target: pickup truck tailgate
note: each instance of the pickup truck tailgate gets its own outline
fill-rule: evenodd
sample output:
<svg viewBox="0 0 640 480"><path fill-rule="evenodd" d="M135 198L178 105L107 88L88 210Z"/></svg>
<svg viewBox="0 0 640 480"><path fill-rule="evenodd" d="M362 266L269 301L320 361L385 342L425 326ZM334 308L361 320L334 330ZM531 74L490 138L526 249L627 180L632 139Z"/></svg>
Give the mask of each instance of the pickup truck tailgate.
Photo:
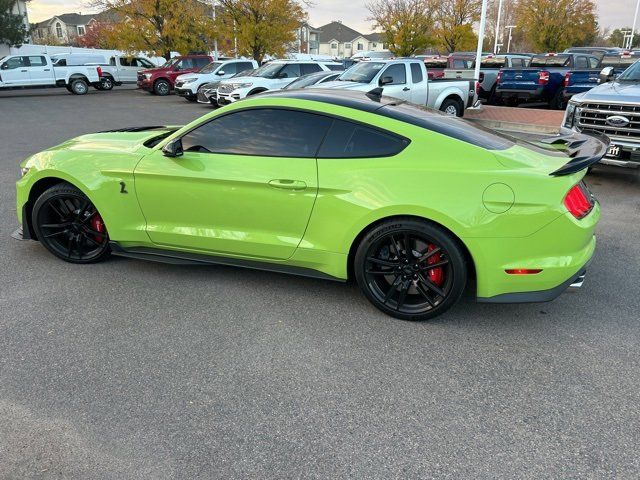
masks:
<svg viewBox="0 0 640 480"><path fill-rule="evenodd" d="M538 82L541 69L535 68L525 68L523 69L502 69L501 72L500 83L496 86L502 90L535 90L540 86Z"/></svg>
<svg viewBox="0 0 640 480"><path fill-rule="evenodd" d="M590 89L598 85L599 75L600 70L573 70L568 73L568 81L566 85L566 89L567 93L579 93Z"/></svg>

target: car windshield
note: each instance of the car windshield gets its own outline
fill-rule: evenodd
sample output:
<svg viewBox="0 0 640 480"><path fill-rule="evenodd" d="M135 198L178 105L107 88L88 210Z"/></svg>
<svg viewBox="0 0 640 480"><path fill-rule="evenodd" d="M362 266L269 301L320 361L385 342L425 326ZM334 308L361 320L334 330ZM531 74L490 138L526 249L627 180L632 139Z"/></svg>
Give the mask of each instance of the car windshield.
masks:
<svg viewBox="0 0 640 480"><path fill-rule="evenodd" d="M488 58L481 59L481 68L485 69L498 68L502 68L507 66L506 57L492 57ZM469 68L475 68L475 62L474 60Z"/></svg>
<svg viewBox="0 0 640 480"><path fill-rule="evenodd" d="M571 57L570 55L537 55L532 58L529 67L544 67L548 66L553 67L560 67L568 65Z"/></svg>
<svg viewBox="0 0 640 480"><path fill-rule="evenodd" d="M317 83L322 79L330 75L324 72L314 73L302 76L288 84L284 89L290 89L303 88L307 86L313 85Z"/></svg>
<svg viewBox="0 0 640 480"><path fill-rule="evenodd" d="M220 62L212 62L202 67L202 69L198 72L201 73L211 73L216 69L223 64Z"/></svg>
<svg viewBox="0 0 640 480"><path fill-rule="evenodd" d="M170 59L161 66L160 68L167 68L173 65L179 61L180 57L177 57Z"/></svg>
<svg viewBox="0 0 640 480"><path fill-rule="evenodd" d="M640 62L636 62L625 70L617 79L618 81L623 82L640 82Z"/></svg>
<svg viewBox="0 0 640 480"><path fill-rule="evenodd" d="M359 83L370 83L380 70L384 67L385 63L381 62L361 62L351 67L336 79L340 81L347 81Z"/></svg>
<svg viewBox="0 0 640 480"><path fill-rule="evenodd" d="M607 67L623 67L625 68L633 64L637 61L639 57L631 57L633 56L626 57L622 57L618 55L605 55L601 61L600 67L604 68Z"/></svg>
<svg viewBox="0 0 640 480"><path fill-rule="evenodd" d="M279 71L282 69L283 65L282 63L270 63L262 66L255 70L247 76L252 76L273 79L271 78L275 78Z"/></svg>

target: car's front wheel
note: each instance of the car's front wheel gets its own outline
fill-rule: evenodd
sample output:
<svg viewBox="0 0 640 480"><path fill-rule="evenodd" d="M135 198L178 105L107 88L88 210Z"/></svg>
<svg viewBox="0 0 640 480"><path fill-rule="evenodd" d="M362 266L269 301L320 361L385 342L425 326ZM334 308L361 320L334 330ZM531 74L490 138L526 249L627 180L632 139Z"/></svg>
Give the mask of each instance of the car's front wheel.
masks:
<svg viewBox="0 0 640 480"><path fill-rule="evenodd" d="M48 250L60 259L73 263L92 263L102 260L107 257L110 253L108 232L100 214L90 200L78 189L66 183L62 183L51 187L41 194L34 204L32 214L32 224L38 239Z"/></svg>
<svg viewBox="0 0 640 480"><path fill-rule="evenodd" d="M161 96L165 96L169 94L171 89L171 86L168 81L163 79L158 79L154 84L153 90L155 94Z"/></svg>
<svg viewBox="0 0 640 480"><path fill-rule="evenodd" d="M100 88L107 91L112 90L114 86L114 81L112 80L114 79L109 76L102 76L100 80Z"/></svg>
<svg viewBox="0 0 640 480"><path fill-rule="evenodd" d="M384 222L367 233L358 247L354 261L354 270L356 279L365 296L379 309L392 316L400 319L418 321L430 319L444 312L458 301L464 290L467 279L467 268L463 252L455 239L448 232L436 225L429 222L410 219L399 219Z"/></svg>

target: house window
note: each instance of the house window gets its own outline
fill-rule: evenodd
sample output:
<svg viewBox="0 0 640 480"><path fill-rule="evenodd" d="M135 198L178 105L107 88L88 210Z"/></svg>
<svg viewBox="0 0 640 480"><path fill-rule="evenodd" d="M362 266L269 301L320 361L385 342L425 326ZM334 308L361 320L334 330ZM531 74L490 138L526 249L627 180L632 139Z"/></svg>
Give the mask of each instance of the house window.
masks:
<svg viewBox="0 0 640 480"><path fill-rule="evenodd" d="M332 43L331 45L331 49L337 49L338 47L337 43Z"/></svg>
<svg viewBox="0 0 640 480"><path fill-rule="evenodd" d="M372 48L375 48L373 49L377 48L377 43L372 43Z"/></svg>
<svg viewBox="0 0 640 480"><path fill-rule="evenodd" d="M362 43L358 43L357 46L357 50L359 51L364 50L364 47Z"/></svg>
<svg viewBox="0 0 640 480"><path fill-rule="evenodd" d="M81 36L85 34L85 27L83 26L78 26L77 29L77 34Z"/></svg>
<svg viewBox="0 0 640 480"><path fill-rule="evenodd" d="M58 38L62 38L63 37L63 33L61 24L59 23L57 23L56 26L56 34Z"/></svg>
<svg viewBox="0 0 640 480"><path fill-rule="evenodd" d="M351 49L352 46L351 43L345 43L345 49Z"/></svg>

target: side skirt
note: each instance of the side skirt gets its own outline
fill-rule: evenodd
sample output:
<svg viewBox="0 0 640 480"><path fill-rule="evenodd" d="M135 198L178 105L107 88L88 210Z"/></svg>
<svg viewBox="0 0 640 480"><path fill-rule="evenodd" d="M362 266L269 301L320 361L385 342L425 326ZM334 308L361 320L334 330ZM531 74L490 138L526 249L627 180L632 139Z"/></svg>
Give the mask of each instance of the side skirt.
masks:
<svg viewBox="0 0 640 480"><path fill-rule="evenodd" d="M289 274L313 278L336 281L345 283L344 279L338 278L309 268L251 260L219 256L144 247L138 247L124 248L116 242L111 241L110 246L113 255L137 259L153 261L170 264L183 265L223 265Z"/></svg>

